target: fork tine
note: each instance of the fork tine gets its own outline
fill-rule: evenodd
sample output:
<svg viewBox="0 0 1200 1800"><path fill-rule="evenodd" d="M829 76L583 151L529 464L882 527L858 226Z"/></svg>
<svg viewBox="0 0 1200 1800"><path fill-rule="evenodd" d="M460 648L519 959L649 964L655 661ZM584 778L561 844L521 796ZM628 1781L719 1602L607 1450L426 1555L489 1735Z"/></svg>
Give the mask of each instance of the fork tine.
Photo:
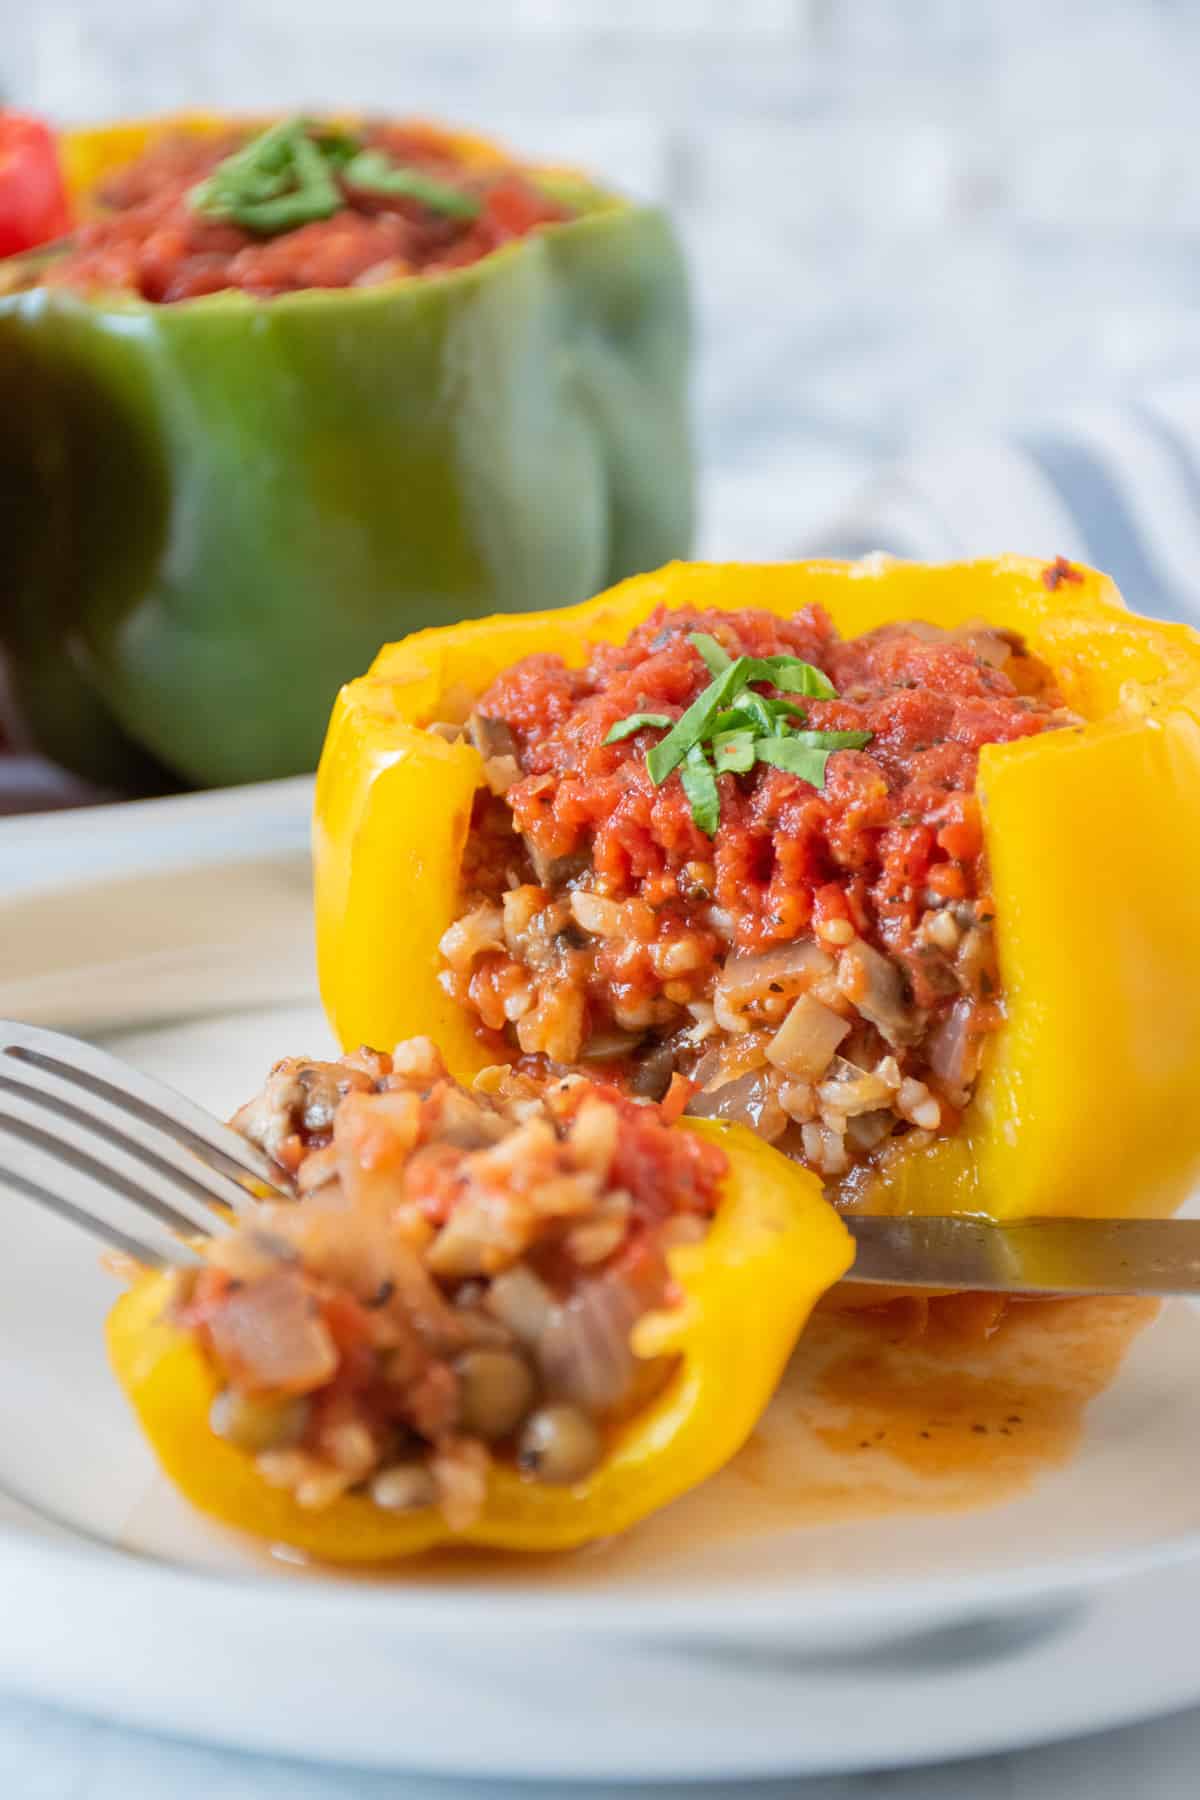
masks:
<svg viewBox="0 0 1200 1800"><path fill-rule="evenodd" d="M9 1170L0 1170L0 1187L30 1201L64 1221L77 1227L106 1245L145 1265L160 1268L176 1264L198 1263L202 1260L189 1244L177 1241L173 1244L169 1255L146 1241L136 1238L36 1182Z"/></svg>
<svg viewBox="0 0 1200 1800"><path fill-rule="evenodd" d="M239 1196L228 1190L221 1196L235 1204L248 1192L254 1197L274 1197L280 1194L280 1174L273 1164L238 1134L175 1091L79 1039L13 1021L0 1021L0 1055L69 1087L73 1103L95 1118L88 1096L119 1115L115 1122L126 1135L133 1137L132 1120L196 1157L206 1168L224 1176L243 1191ZM162 1144L151 1138L150 1143L172 1160Z"/></svg>
<svg viewBox="0 0 1200 1800"><path fill-rule="evenodd" d="M225 1216L206 1203L198 1203L185 1193L170 1198L144 1185L126 1165L130 1160L119 1149L109 1160L102 1160L59 1134L51 1134L38 1121L35 1109L25 1107L21 1101L10 1098L0 1102L0 1167L11 1167L30 1178L53 1179L56 1173L61 1183L64 1171L71 1171L71 1186L79 1176L135 1207L174 1233L217 1235L229 1229ZM36 1169L30 1165L30 1156L39 1164Z"/></svg>
<svg viewBox="0 0 1200 1800"><path fill-rule="evenodd" d="M223 1227L215 1211L207 1208L205 1220L200 1226L118 1169L106 1164L0 1108L0 1186L14 1190L112 1246L129 1251L140 1260L148 1256L157 1264L192 1259L180 1233L197 1236ZM119 1222L121 1204L136 1206L154 1229L148 1237L140 1228L127 1232Z"/></svg>
<svg viewBox="0 0 1200 1800"><path fill-rule="evenodd" d="M105 1102L90 1106L85 1095L83 1105L74 1098L79 1089L31 1069L34 1079L23 1078L22 1061L5 1059L14 1074L0 1072L0 1095L10 1095L33 1109L63 1121L75 1135L92 1136L138 1160L145 1168L186 1192L203 1205L218 1204L236 1209L244 1208L248 1197L244 1185L197 1157L194 1152L146 1126L135 1114L119 1113Z"/></svg>

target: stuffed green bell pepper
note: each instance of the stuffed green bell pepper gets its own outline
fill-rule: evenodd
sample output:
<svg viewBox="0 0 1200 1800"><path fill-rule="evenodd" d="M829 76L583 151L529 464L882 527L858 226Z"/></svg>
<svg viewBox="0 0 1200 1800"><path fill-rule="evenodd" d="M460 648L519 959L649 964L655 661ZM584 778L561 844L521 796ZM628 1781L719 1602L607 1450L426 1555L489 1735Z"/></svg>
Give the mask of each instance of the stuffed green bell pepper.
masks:
<svg viewBox="0 0 1200 1800"><path fill-rule="evenodd" d="M255 124L188 115L64 136L60 146L78 222L61 245L0 261L0 498L7 566L0 630L19 704L35 739L60 762L111 781L213 784L279 776L314 766L334 692L389 638L463 617L570 603L687 549L693 490L686 401L687 295L681 256L667 218L561 171L519 165L487 143L426 125L300 118Z"/></svg>

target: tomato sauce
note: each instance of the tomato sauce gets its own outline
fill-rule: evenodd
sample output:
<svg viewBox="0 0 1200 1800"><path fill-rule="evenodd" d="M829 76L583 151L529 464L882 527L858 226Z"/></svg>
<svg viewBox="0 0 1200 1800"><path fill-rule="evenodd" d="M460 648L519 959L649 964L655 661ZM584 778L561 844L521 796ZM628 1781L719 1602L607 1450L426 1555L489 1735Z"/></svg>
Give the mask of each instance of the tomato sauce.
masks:
<svg viewBox="0 0 1200 1800"><path fill-rule="evenodd" d="M94 197L101 211L78 228L75 248L46 271L48 283L131 291L150 301L168 303L234 288L264 299L297 290L372 285L414 274L431 274L468 265L537 228L572 216L516 165L468 166L446 135L427 125L373 124L360 133L361 144L467 195L480 204L475 218L450 217L408 196L361 192L344 185L341 211L267 238L234 224L206 217L189 203L189 192L253 135L246 130L204 135L169 134L101 185Z"/></svg>
<svg viewBox="0 0 1200 1800"><path fill-rule="evenodd" d="M915 620L844 641L819 606L785 619L760 611L657 611L618 646L592 645L582 669L551 655L530 655L493 682L464 727L485 753L485 776L463 861L463 911L441 941L444 989L475 1016L493 1052L569 1065L583 1059L637 1094L747 1124L830 1179L956 1129L980 1072L986 1040L1003 1018L990 881L977 785L980 750L1072 723L1048 671L1013 633L982 623L950 632ZM759 676L730 674L742 744L733 770L688 751L688 732L716 733L720 701L709 689L740 655L761 660ZM686 763L664 767L661 746L689 706L708 693L677 743ZM772 689L767 657L785 657L790 693Z"/></svg>
<svg viewBox="0 0 1200 1800"><path fill-rule="evenodd" d="M595 886L613 898L640 897L655 911L657 937L673 917L698 925L713 900L727 917L736 948L756 952L792 940L816 924L844 917L865 937L908 962L918 1004L931 1002L915 932L930 889L944 900L977 900L987 895L988 880L976 787L980 748L1039 733L1061 720L1051 678L1012 637L986 629L957 640L900 624L843 642L823 609L810 607L789 620L758 612L658 612L619 647L595 646L583 669L568 669L558 656L531 656L503 675L480 701L480 712L506 722L517 739L523 778L505 796L517 830L549 861L587 852ZM817 730L866 729L869 745L830 756L824 791L781 769L760 765L746 775L720 775L721 823L712 840L697 825L678 774L656 787L646 767L646 750L662 733L649 729L610 746L603 741L615 722L638 710L678 717L711 679L688 634L698 630L715 636L731 655L795 655L825 671L839 692L836 700L805 700L808 725Z"/></svg>

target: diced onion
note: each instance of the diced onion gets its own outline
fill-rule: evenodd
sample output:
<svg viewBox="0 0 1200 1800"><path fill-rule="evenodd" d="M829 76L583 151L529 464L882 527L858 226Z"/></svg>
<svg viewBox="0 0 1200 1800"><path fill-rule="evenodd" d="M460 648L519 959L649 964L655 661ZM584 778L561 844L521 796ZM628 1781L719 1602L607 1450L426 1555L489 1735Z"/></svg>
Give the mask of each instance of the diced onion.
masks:
<svg viewBox="0 0 1200 1800"><path fill-rule="evenodd" d="M234 1292L212 1315L208 1327L216 1358L247 1387L286 1393L304 1393L330 1380L337 1369L337 1351L328 1329L313 1304L302 1277L296 1271L284 1270Z"/></svg>
<svg viewBox="0 0 1200 1800"><path fill-rule="evenodd" d="M630 1343L632 1328L644 1308L641 1300L626 1281L612 1274L585 1282L567 1302L555 1309L538 1343L537 1352L545 1387L552 1396L572 1402L591 1414L604 1413L618 1406L632 1385L638 1364Z"/></svg>
<svg viewBox="0 0 1200 1800"><path fill-rule="evenodd" d="M796 1000L767 1048L768 1060L796 1080L815 1080L823 1075L838 1047L850 1030L849 1023L810 994L802 994Z"/></svg>
<svg viewBox="0 0 1200 1800"><path fill-rule="evenodd" d="M810 937L763 953L735 955L726 962L714 993L714 1004L718 1020L723 1023L722 1013L740 1015L763 1000L795 997L833 971L833 960Z"/></svg>
<svg viewBox="0 0 1200 1800"><path fill-rule="evenodd" d="M891 1104L895 1092L878 1074L863 1070L839 1057L832 1078L822 1083L817 1091L823 1111L846 1118L853 1115L862 1114Z"/></svg>
<svg viewBox="0 0 1200 1800"><path fill-rule="evenodd" d="M929 1041L929 1060L932 1071L951 1088L964 1091L972 1084L978 1074L982 1052L982 1038L969 1030L974 1009L970 999L960 999L933 1032Z"/></svg>
<svg viewBox="0 0 1200 1800"><path fill-rule="evenodd" d="M686 1109L688 1115L726 1120L747 1125L771 1143L782 1135L789 1122L778 1096L778 1078L773 1071L754 1070L714 1088L694 1094Z"/></svg>

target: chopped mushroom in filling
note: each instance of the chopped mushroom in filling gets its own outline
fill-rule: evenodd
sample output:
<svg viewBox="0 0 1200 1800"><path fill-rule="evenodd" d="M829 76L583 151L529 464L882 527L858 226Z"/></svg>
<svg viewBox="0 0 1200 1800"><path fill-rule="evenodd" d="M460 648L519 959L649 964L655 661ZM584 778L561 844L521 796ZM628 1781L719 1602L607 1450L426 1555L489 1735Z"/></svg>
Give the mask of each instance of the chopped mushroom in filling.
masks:
<svg viewBox="0 0 1200 1800"><path fill-rule="evenodd" d="M691 1113L745 1121L847 1192L859 1169L957 1128L1002 1012L991 889L976 782L980 749L1073 724L1048 670L1014 633L982 623L951 632L917 621L842 640L819 606L785 619L758 612L658 611L620 645L592 645L581 669L546 654L527 657L492 683L462 727L486 760L463 866L462 912L442 938L443 987L476 1017L483 1040L524 1067L587 1064L630 1092L655 1099L686 1080ZM722 659L757 658L749 700L744 686L710 727L747 726L700 746L663 777L664 739L720 677ZM798 731L829 753L807 772ZM752 739L773 727L785 747ZM710 772L700 786L687 778L705 761Z"/></svg>
<svg viewBox="0 0 1200 1800"><path fill-rule="evenodd" d="M388 1511L438 1506L452 1531L467 1531L485 1504L489 1469L498 1458L536 1481L570 1485L586 1479L602 1460L612 1428L656 1393L671 1365L638 1360L630 1336L642 1314L674 1303L667 1254L672 1245L701 1239L714 1212L726 1160L718 1146L670 1127L670 1110L635 1101L576 1074L541 1082L505 1066L486 1070L469 1090L452 1081L429 1039L412 1039L390 1056L363 1049L334 1063L286 1058L232 1123L294 1178L298 1201L262 1207L208 1246L202 1269L177 1275L172 1317L193 1333L221 1379L210 1422L213 1432L253 1457L260 1473L308 1508L326 1507L347 1491L361 1491Z"/></svg>

